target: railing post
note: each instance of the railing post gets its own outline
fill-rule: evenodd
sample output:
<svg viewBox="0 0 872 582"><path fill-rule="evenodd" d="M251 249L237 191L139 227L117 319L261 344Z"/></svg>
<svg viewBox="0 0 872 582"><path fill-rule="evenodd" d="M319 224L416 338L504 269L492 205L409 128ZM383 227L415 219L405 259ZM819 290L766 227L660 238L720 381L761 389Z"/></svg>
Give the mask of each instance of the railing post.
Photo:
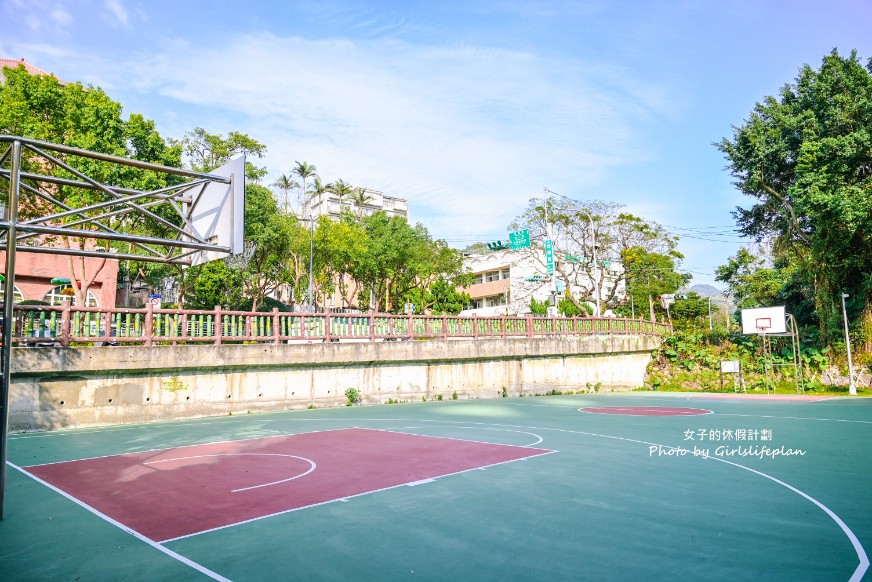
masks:
<svg viewBox="0 0 872 582"><path fill-rule="evenodd" d="M473 334L473 338L476 339L478 338L478 318L477 314L473 313L472 316Z"/></svg>
<svg viewBox="0 0 872 582"><path fill-rule="evenodd" d="M413 314L410 312L407 317L408 317L407 328L407 334L410 341L414 338L414 325Z"/></svg>
<svg viewBox="0 0 872 582"><path fill-rule="evenodd" d="M448 322L447 317L444 313L442 316L442 338L447 340L448 336Z"/></svg>
<svg viewBox="0 0 872 582"><path fill-rule="evenodd" d="M154 317L153 310L153 305L150 301L146 303L146 309L144 329L145 346L152 346Z"/></svg>
<svg viewBox="0 0 872 582"><path fill-rule="evenodd" d="M526 337L531 338L533 337L533 318L532 314L527 314L525 319L526 321Z"/></svg>
<svg viewBox="0 0 872 582"><path fill-rule="evenodd" d="M272 312L273 314L273 330L274 344L277 345L280 343L280 323L279 312L278 308L273 308Z"/></svg>
<svg viewBox="0 0 872 582"><path fill-rule="evenodd" d="M71 327L71 314L70 309L71 305L69 300L65 298L62 302L61 331L61 345L64 347L69 347L70 343Z"/></svg>
<svg viewBox="0 0 872 582"><path fill-rule="evenodd" d="M223 323L222 309L220 305L216 305L214 309L214 327L213 331L214 341L214 345L222 345Z"/></svg>
<svg viewBox="0 0 872 582"><path fill-rule="evenodd" d="M369 322L369 341L374 343L375 339L375 325L376 323L375 312L372 308L368 314Z"/></svg>
<svg viewBox="0 0 872 582"><path fill-rule="evenodd" d="M325 305L325 311L323 314L324 328L323 341L328 344L331 340L330 314L328 309Z"/></svg>

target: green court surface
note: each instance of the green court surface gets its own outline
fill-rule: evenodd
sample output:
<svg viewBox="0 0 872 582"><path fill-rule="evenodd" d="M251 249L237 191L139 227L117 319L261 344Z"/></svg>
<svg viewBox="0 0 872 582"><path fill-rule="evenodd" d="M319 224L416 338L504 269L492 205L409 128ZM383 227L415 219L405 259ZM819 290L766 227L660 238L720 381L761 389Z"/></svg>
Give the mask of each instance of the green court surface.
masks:
<svg viewBox="0 0 872 582"><path fill-rule="evenodd" d="M816 400L754 398L637 392L629 393L449 401L265 413L149 424L10 435L4 519L0 523L0 577L4 580L362 580L849 580L871 579L867 554L872 545L872 399L842 397ZM367 490L368 478L396 467L427 467L426 454L392 458L392 450L373 451L374 466L362 472L358 464L318 485L327 501L168 541L154 541L96 512L83 501L27 474L24 467L212 443L234 448L251 439L322 432L328 435L349 427L426 436L430 446L465 441L541 449L544 453L384 487ZM139 490L136 502L156 509L171 502L172 489ZM351 438L332 442L324 457L355 453L360 445ZM135 471L106 477L113 482L133 483L141 475ZM358 495L329 494L345 486L363 487ZM294 482L298 487L319 473L316 469ZM202 483L181 481L181 488L205 487ZM587 412L583 408L613 408Z"/></svg>

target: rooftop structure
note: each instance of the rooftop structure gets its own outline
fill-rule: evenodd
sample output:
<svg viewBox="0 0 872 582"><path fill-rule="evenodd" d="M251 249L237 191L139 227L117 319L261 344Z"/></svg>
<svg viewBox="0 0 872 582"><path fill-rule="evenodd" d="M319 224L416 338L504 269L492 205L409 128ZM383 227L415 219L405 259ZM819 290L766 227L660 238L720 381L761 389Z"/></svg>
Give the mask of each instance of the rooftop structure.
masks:
<svg viewBox="0 0 872 582"><path fill-rule="evenodd" d="M365 189L365 203L361 209L354 200L347 197L342 200L342 207L350 209L355 214L359 213L368 216L378 211L385 211L388 216L397 216L408 218L408 203L406 199L388 196L377 190ZM326 215L338 220L340 213L340 202L337 196L331 192L325 192L312 197L303 209L302 216L317 216Z"/></svg>

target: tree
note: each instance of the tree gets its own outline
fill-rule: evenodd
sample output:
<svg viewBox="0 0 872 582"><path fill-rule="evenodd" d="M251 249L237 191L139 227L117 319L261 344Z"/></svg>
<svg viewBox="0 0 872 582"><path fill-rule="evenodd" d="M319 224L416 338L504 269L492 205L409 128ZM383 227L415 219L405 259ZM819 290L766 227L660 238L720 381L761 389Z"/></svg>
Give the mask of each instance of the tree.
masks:
<svg viewBox="0 0 872 582"><path fill-rule="evenodd" d="M524 213L509 226L511 230L530 229L532 245L529 250L521 251L520 256L528 258L544 272L546 268L543 249L548 227L546 216L551 226L553 240L554 278L564 282L566 290L579 289L578 294L566 293L565 298L574 304L579 312L586 311L585 302L594 303L599 298L602 310L617 307L623 300L622 293L629 276L626 267L615 263L624 260L624 253L633 247L646 253L661 254L672 258L672 269L683 257L675 251L678 239L656 223L622 212L620 204L602 201L580 201L561 196L543 199L532 199Z"/></svg>
<svg viewBox="0 0 872 582"><path fill-rule="evenodd" d="M219 134L212 134L199 127L186 133L182 140L173 143L179 145L188 159L191 169L207 173L223 165L239 154L246 154L246 179L252 182L259 183L267 173L266 168L258 168L249 160L253 157L262 158L266 151L267 147L246 134L230 131L226 138Z"/></svg>
<svg viewBox="0 0 872 582"><path fill-rule="evenodd" d="M241 272L230 268L224 261L218 260L198 265L190 268L190 288L186 290L185 301L186 308L191 309L212 310L217 304L225 309L238 309L243 299L243 284Z"/></svg>
<svg viewBox="0 0 872 582"><path fill-rule="evenodd" d="M672 251L668 254L650 252L644 248L638 246L624 249L621 254L624 270L624 275L627 281L627 292L632 298L635 306L640 312L647 303L651 321L656 321L656 312L661 309L659 303L654 300L663 294L673 294L690 281L692 275L676 272L676 261L681 259L682 255L676 251ZM626 304L622 311L627 314Z"/></svg>
<svg viewBox="0 0 872 582"><path fill-rule="evenodd" d="M292 179L292 177L286 174L282 174L273 182L272 187L278 189L282 194L281 201L285 214L290 214L290 192L300 187L300 184Z"/></svg>
<svg viewBox="0 0 872 582"><path fill-rule="evenodd" d="M673 319L677 326L696 328L697 324L703 324L709 313L709 301L695 292L688 292L676 298L675 302L671 307L671 312Z"/></svg>
<svg viewBox="0 0 872 582"><path fill-rule="evenodd" d="M313 222L314 218L311 214L311 206L310 204L308 217L309 223L310 240L309 255L309 287L307 303L311 309L313 302L313 296L312 298L314 280L313 265L314 257ZM296 161L293 173L300 177L303 182L302 190L304 197L307 193L307 178L314 177L318 180L316 167L305 162ZM307 202L311 202L310 198Z"/></svg>
<svg viewBox="0 0 872 582"><path fill-rule="evenodd" d="M373 197L367 193L365 188L357 187L359 188L354 189L351 195L351 199L358 210L358 218L362 220L364 216L366 204L372 201Z"/></svg>
<svg viewBox="0 0 872 582"><path fill-rule="evenodd" d="M777 98L770 96L756 105L748 119L733 131L733 135L716 144L726 157L737 188L756 201L749 209L737 208L734 216L742 233L759 240L773 239L773 254L784 264L793 265L811 281L823 340L829 343L839 336L840 293L850 293L849 316L867 330L867 348L872 348L872 258L872 96L872 60L864 66L853 51L849 57L843 57L834 49L816 71L807 65L802 67L794 83L785 85Z"/></svg>
<svg viewBox="0 0 872 582"><path fill-rule="evenodd" d="M260 302L267 296L292 280L290 256L295 219L279 212L276 203L268 189L255 184L251 184L246 187L245 196L245 239L254 244L255 249L248 264L241 272L246 297L252 300L252 310L256 311Z"/></svg>
<svg viewBox="0 0 872 582"><path fill-rule="evenodd" d="M785 275L781 269L769 268L765 266L765 261L760 257L754 255L746 249L742 249L734 256L730 257L726 265L719 266L716 270L716 280L727 284L727 294L733 298L739 308L769 307L778 304L778 296L786 284Z"/></svg>
<svg viewBox="0 0 872 582"><path fill-rule="evenodd" d="M340 212L341 215L343 206L343 200L349 198L355 190L355 189L341 179L339 179L331 185L330 190L337 196Z"/></svg>
<svg viewBox="0 0 872 582"><path fill-rule="evenodd" d="M53 76L31 75L21 66L4 69L5 83L0 85L0 133L21 136L124 157L176 167L180 166L181 148L169 145L158 133L153 122L138 114L132 114L125 120L122 116L122 105L111 99L102 89L77 83L62 84ZM167 186L173 178L134 168L58 153L57 158L100 182L140 190L151 190ZM84 305L89 288L105 264L105 260L97 262L95 268L86 271L84 258L68 256L68 272L78 305ZM109 200L105 192L58 185L52 192L52 197L61 205L77 207ZM102 222L113 229L160 237L162 227L152 220L120 215L106 217ZM48 206L34 196L20 207L20 217L24 219L46 216ZM38 173L55 173L64 178L72 177L67 171L48 168L46 162L25 156L23 170ZM62 236L53 241L68 249L92 248L97 245L92 238ZM178 218L162 204L149 209L157 215ZM102 243L98 245L108 251L112 247L125 247L126 243ZM77 215L64 221L79 220Z"/></svg>

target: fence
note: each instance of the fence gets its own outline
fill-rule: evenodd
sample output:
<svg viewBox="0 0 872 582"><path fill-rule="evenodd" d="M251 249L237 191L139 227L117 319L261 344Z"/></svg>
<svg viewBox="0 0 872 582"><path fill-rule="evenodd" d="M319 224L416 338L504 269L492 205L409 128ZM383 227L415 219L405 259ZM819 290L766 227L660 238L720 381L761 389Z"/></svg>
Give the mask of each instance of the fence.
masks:
<svg viewBox="0 0 872 582"><path fill-rule="evenodd" d="M204 343L220 344L234 342L285 343L321 341L385 341L431 339L465 339L607 334L663 335L671 332L670 324L623 318L576 318L523 316L471 317L382 314L378 313L353 314L226 311L218 307L212 311L158 309L149 304L143 309L75 307L66 302L61 306L15 305L12 334L13 344L28 346L86 344L102 345Z"/></svg>

